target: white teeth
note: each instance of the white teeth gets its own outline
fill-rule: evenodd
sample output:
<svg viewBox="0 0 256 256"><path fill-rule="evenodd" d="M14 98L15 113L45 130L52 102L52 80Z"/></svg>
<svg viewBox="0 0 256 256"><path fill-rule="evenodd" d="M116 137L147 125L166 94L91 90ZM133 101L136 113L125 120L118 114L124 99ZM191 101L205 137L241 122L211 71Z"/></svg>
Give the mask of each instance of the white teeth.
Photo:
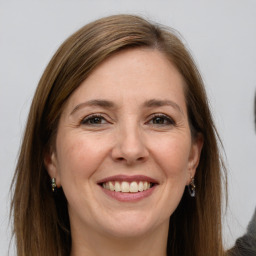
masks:
<svg viewBox="0 0 256 256"><path fill-rule="evenodd" d="M144 189L144 186L142 181L140 181L139 183L139 187L138 189L141 193Z"/></svg>
<svg viewBox="0 0 256 256"><path fill-rule="evenodd" d="M134 181L130 183L125 181L121 182L115 181L110 181L102 184L103 188L107 189L107 190L119 192L128 193L135 193L144 191L149 189L150 187L151 189L151 183L146 181L138 181L140 182Z"/></svg>
<svg viewBox="0 0 256 256"><path fill-rule="evenodd" d="M130 192L138 192L138 186L137 182L132 182L130 185Z"/></svg>
<svg viewBox="0 0 256 256"><path fill-rule="evenodd" d="M127 182L122 182L121 185L121 192L129 192L130 188L129 187L129 183Z"/></svg>
<svg viewBox="0 0 256 256"><path fill-rule="evenodd" d="M119 182L115 182L115 190L116 192L120 192L121 190L121 186Z"/></svg>
<svg viewBox="0 0 256 256"><path fill-rule="evenodd" d="M109 187L111 191L114 191L115 189L115 187L112 182L109 182Z"/></svg>

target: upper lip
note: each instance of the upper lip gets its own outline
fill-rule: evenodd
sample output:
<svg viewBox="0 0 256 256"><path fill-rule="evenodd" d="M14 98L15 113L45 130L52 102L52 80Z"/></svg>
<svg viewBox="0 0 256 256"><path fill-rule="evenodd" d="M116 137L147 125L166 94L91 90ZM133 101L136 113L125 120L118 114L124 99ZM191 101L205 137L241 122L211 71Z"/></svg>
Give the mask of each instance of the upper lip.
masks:
<svg viewBox="0 0 256 256"><path fill-rule="evenodd" d="M113 175L115 176L110 176L102 179L97 182L99 184L100 184L111 181L120 181L120 182L124 181L128 182L137 181L145 181L156 184L158 183L157 180L154 179L150 177L143 175L131 175L133 176L125 175Z"/></svg>

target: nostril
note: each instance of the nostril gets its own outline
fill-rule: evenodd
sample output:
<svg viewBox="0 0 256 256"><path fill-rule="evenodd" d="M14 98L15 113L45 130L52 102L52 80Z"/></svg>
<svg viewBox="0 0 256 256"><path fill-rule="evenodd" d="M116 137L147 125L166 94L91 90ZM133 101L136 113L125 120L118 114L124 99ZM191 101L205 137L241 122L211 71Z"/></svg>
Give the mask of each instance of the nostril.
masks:
<svg viewBox="0 0 256 256"><path fill-rule="evenodd" d="M126 159L122 157L118 157L117 160L120 161L124 161Z"/></svg>
<svg viewBox="0 0 256 256"><path fill-rule="evenodd" d="M117 160L118 161L127 161L126 158L122 157L118 157ZM143 161L144 159L144 157L140 157L135 160L136 161Z"/></svg>
<svg viewBox="0 0 256 256"><path fill-rule="evenodd" d="M126 142L118 143L115 145L111 151L111 157L114 161L119 162L125 162L130 165L130 164L135 163L140 163L144 162L147 158L148 154L148 152L145 146L144 145L139 147L139 145L136 146L136 144L134 147L133 143L127 144L127 139Z"/></svg>
<svg viewBox="0 0 256 256"><path fill-rule="evenodd" d="M134 159L122 157L118 157L114 160L118 162L123 162L124 164L124 162L130 165L130 164L137 163L142 162L140 163L144 162L145 158L143 157L134 158Z"/></svg>

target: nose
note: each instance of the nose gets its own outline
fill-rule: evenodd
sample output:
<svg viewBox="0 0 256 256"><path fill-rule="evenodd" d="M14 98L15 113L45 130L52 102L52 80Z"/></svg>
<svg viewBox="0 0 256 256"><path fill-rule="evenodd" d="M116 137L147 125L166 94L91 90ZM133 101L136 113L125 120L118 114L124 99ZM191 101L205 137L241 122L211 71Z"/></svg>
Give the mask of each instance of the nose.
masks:
<svg viewBox="0 0 256 256"><path fill-rule="evenodd" d="M139 127L135 127L131 128L132 127L128 127L121 129L121 127L116 135L115 144L113 148L112 149L112 156L113 160L118 162L122 162L128 165L132 165L138 163L140 163L146 161L149 155L149 152L146 146L145 139Z"/></svg>

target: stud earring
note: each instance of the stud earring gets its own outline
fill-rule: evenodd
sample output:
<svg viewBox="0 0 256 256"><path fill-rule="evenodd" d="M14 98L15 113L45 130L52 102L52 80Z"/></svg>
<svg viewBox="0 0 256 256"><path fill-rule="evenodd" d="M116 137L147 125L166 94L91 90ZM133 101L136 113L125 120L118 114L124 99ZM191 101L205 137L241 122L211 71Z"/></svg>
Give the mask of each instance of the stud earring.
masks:
<svg viewBox="0 0 256 256"><path fill-rule="evenodd" d="M194 179L195 178L191 177L191 181L189 185L188 186L188 190L191 197L195 197L196 191L195 192L196 187L195 184Z"/></svg>
<svg viewBox="0 0 256 256"><path fill-rule="evenodd" d="M51 181L52 192L55 192L55 188L57 187L56 183L56 179L54 178L52 178Z"/></svg>

